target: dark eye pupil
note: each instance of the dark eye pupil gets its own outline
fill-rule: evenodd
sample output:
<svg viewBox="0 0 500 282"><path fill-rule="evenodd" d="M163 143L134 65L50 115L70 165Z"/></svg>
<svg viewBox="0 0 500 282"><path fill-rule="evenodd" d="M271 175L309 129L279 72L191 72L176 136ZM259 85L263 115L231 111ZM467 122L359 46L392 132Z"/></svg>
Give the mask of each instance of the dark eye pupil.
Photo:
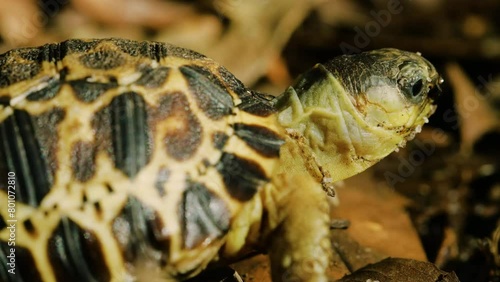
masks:
<svg viewBox="0 0 500 282"><path fill-rule="evenodd" d="M421 78L420 80L419 80L413 84L412 89L412 93L413 97L414 97L418 96L421 92L423 87L423 82Z"/></svg>

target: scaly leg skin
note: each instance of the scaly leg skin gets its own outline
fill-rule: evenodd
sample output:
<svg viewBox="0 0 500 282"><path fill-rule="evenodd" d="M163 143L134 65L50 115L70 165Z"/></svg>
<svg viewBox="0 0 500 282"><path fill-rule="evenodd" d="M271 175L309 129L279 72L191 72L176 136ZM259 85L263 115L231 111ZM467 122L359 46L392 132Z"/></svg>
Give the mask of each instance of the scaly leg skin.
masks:
<svg viewBox="0 0 500 282"><path fill-rule="evenodd" d="M326 271L331 260L331 244L329 238L329 208L325 193L322 188L308 173L300 174L280 174L275 179L275 183L281 186L281 193L275 196L276 211L279 222L270 237L270 256L273 282L297 282L301 281L310 282L320 282L328 281Z"/></svg>

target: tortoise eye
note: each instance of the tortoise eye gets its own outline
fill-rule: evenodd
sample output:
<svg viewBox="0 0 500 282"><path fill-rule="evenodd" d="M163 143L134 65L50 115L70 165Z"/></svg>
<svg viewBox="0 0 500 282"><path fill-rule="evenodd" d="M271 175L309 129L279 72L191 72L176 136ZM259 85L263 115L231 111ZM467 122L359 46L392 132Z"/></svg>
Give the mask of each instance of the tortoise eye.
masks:
<svg viewBox="0 0 500 282"><path fill-rule="evenodd" d="M423 87L423 83L422 79L419 79L419 80L415 82L411 88L411 96L415 98L422 94Z"/></svg>

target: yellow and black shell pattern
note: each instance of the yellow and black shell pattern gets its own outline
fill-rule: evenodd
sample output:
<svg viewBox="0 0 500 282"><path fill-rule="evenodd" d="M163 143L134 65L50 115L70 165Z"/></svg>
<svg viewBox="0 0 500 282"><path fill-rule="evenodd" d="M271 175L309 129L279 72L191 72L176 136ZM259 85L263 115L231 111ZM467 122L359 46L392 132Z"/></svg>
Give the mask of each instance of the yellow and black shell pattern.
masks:
<svg viewBox="0 0 500 282"><path fill-rule="evenodd" d="M100 39L96 40L73 40L31 48L15 49L0 56L0 279L9 281L8 256L15 244L16 281L107 281L119 278L130 272L130 265L141 256L152 258L161 268L185 260L196 262L186 269L171 268L181 276L210 259L222 244L235 216L268 180L276 164L282 139L269 98L247 89L228 71L210 59L195 52L163 43L134 41L119 39ZM208 256L205 251L209 246L217 246ZM10 231L15 226L14 239Z"/></svg>

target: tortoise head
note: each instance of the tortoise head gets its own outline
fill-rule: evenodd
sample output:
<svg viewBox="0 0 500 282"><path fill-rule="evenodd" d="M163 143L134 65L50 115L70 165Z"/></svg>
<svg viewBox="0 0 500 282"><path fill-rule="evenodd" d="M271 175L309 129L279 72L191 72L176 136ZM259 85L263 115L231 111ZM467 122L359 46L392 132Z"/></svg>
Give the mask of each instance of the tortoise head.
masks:
<svg viewBox="0 0 500 282"><path fill-rule="evenodd" d="M346 55L335 58L325 64L318 64L300 77L294 86L289 88L283 95L277 98L277 105L280 110L279 120L284 127L297 131L305 137L319 162L330 171L334 180L342 179L362 171L405 144L414 137L435 110L434 100L440 91L439 86L442 80L433 65L419 54L392 49L381 49L354 55Z"/></svg>

